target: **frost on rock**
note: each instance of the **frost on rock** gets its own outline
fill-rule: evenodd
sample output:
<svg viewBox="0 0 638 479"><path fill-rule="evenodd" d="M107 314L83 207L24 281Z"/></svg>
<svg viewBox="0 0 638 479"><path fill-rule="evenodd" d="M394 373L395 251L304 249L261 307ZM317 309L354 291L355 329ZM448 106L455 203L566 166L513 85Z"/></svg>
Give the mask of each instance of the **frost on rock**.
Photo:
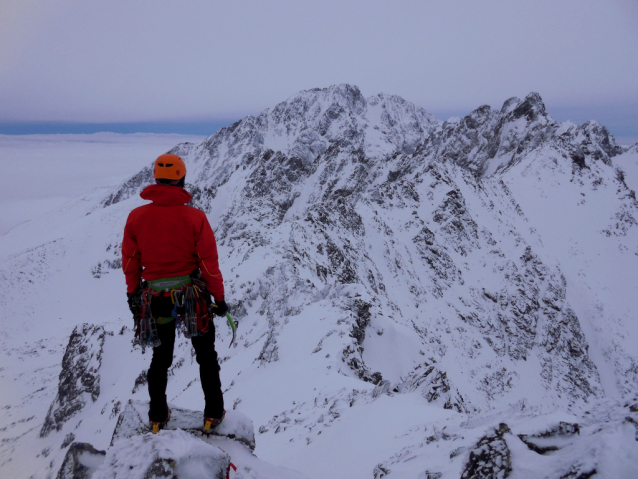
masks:
<svg viewBox="0 0 638 479"><path fill-rule="evenodd" d="M157 434L150 434L138 435L116 441L108 450L102 464L90 479L114 479L118 477L125 477L129 479L149 479L162 477L180 479L225 479L230 463L229 455L217 447L200 440L181 430L164 430Z"/></svg>
<svg viewBox="0 0 638 479"><path fill-rule="evenodd" d="M546 454L549 452L559 450L560 446L553 444L552 438L563 438L568 436L572 436L576 434L580 434L580 426L576 423L559 422L559 424L543 432L535 434L518 434L519 438L527 445L529 449L540 454Z"/></svg>
<svg viewBox="0 0 638 479"><path fill-rule="evenodd" d="M91 479L95 472L104 461L105 451L96 450L91 444L85 443L79 443L75 442L69 447L61 467L55 479Z"/></svg>
<svg viewBox="0 0 638 479"><path fill-rule="evenodd" d="M160 478L183 479L226 479L232 467L237 473L229 477L249 477L255 479L299 479L305 477L294 471L266 463L254 455L255 441L252 421L237 410L227 410L224 421L209 434L203 433L203 417L201 412L183 409L171 405L172 413L171 419L159 433L153 435L147 418L149 402L129 400L118 420L112 435L111 444L106 451L97 451L89 444L73 443L69 449L64 462L58 474L58 479L155 479Z"/></svg>
<svg viewBox="0 0 638 479"><path fill-rule="evenodd" d="M223 422L208 435L202 434L203 416L201 412L183 409L171 406L172 413L170 422L166 425L165 430L180 429L186 431L203 440L224 436L234 440L254 451L255 445L254 427L251 420L239 411L233 410L227 411ZM111 445L123 439L150 432L150 428L148 420L148 413L149 405L148 401L137 401L129 400L119 418L112 437Z"/></svg>
<svg viewBox="0 0 638 479"><path fill-rule="evenodd" d="M102 360L102 354L105 337L105 332L102 326L85 324L75 327L71 335L62 360L62 370L59 377L58 393L50 407L39 435L46 438L52 430L60 431L65 423L85 406L89 400L95 402L100 394L100 376L99 372Z"/></svg>
<svg viewBox="0 0 638 479"><path fill-rule="evenodd" d="M506 442L503 436L510 432L508 426L503 423L496 429L494 434L482 437L470 453L469 459L461 475L461 479L505 479L512 471L511 456Z"/></svg>
<svg viewBox="0 0 638 479"><path fill-rule="evenodd" d="M399 392L408 392L420 390L423 397L430 403L439 404L442 408L468 413L474 409L471 405L461 394L456 388L451 385L446 373L435 366L426 362L424 364L417 366L407 379L400 383L397 387Z"/></svg>

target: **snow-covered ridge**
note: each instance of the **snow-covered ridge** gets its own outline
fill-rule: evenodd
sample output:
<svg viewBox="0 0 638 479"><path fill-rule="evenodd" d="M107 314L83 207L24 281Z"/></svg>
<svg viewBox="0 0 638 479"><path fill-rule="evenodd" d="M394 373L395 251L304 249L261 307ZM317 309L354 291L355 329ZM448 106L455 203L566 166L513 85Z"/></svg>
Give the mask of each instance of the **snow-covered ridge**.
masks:
<svg viewBox="0 0 638 479"><path fill-rule="evenodd" d="M216 133L199 145L181 144L173 152L190 157L193 167L189 176L193 184L210 183L211 177L223 180L227 162L268 150L279 151L287 156L298 158L308 166L330 148L348 149L351 153L373 158L386 157L401 153L410 154L417 150L425 159L447 158L483 176L489 176L498 170L510 167L532 152L546 146L566 153L577 162L586 155L597 160L607 161L624 151L609 132L595 121L579 126L572 122L557 123L547 114L540 95L531 92L524 100L509 98L498 111L486 105L481 106L463 118L442 122L421 108L397 96L380 94L365 99L356 86L339 85L328 88L303 91L255 117L250 116ZM149 168L130 181L125 188L137 185L135 192L151 177ZM133 194L131 190L118 192L117 199Z"/></svg>
<svg viewBox="0 0 638 479"><path fill-rule="evenodd" d="M482 446L495 453L491 459L525 478L526 468L542 463L547 477L612 470L605 446L634 436L634 415L627 413L638 389L635 271L638 266L638 211L630 168L616 163L629 158L600 124L555 123L537 94L507 100L499 111L483 106L461 119L442 122L400 97L381 95L364 98L356 87L345 85L302 92L255 117L248 117L196 144L184 143L170 150L185 157L193 204L207 212L217 238L229 305L240 324L237 346L227 351L228 339L223 324L217 330L227 406L243 412L255 422L258 456L314 477L457 477L477 471ZM73 206L69 230L41 248L6 259L2 266L3 284L16 296L36 290L26 279L37 278L64 298L70 281L100 303L94 322L129 321L125 304L101 298L124 296L118 260L122 226L129 211L142 202L137 195L152 180L150 166L107 194ZM97 410L113 411L116 403L144 397L144 357L126 347L126 329L99 344L103 376L96 400L78 394L65 403L51 393L40 421L44 421L50 404L54 412L84 402L79 413L39 440L58 445L77 427L76 441L93 442L80 436L89 432L76 422ZM169 401L186 402L201 400L188 344L179 342L169 387ZM116 387L109 367L116 352L132 365ZM552 460L535 450L539 436L560 450ZM582 440L561 426L561 422L587 427ZM7 312L29 317L33 314L4 299ZM56 301L43 301L36 311L57 312ZM358 445L360 435L371 438L365 447ZM602 418L607 403L614 418ZM591 422L583 412L598 411ZM68 364L93 364L78 358ZM68 256L80 258L69 266Z"/></svg>

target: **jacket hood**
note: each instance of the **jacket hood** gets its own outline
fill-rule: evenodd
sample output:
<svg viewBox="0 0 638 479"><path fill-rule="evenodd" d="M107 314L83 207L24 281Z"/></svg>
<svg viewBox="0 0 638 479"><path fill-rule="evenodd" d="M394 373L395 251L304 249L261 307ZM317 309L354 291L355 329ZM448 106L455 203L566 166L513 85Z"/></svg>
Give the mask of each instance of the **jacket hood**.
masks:
<svg viewBox="0 0 638 479"><path fill-rule="evenodd" d="M152 184L145 188L140 194L141 199L150 200L155 204L162 206L172 206L186 204L192 200L192 196L184 189L177 186L157 184Z"/></svg>

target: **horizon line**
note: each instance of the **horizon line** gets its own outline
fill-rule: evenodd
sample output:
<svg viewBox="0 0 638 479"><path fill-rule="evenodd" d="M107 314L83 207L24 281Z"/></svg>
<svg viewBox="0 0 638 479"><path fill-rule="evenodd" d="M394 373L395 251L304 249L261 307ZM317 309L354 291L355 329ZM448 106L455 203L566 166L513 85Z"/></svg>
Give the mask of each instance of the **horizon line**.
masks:
<svg viewBox="0 0 638 479"><path fill-rule="evenodd" d="M149 121L127 122L88 122L66 121L18 121L14 122L0 121L0 135L20 136L33 135L81 134L109 133L128 134L140 133L145 134L173 134L203 136L209 136L224 128L242 119L224 120L184 121ZM599 123L607 128L616 140L626 145L632 145L638 142L638 126L619 125L611 126L599 121ZM571 120L579 124L584 124L575 120Z"/></svg>

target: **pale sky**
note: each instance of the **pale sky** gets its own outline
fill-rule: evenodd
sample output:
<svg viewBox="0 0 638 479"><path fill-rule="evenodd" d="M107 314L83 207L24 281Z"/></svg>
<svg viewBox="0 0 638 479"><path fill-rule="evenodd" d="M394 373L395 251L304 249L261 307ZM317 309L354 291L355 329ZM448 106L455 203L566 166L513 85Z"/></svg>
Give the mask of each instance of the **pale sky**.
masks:
<svg viewBox="0 0 638 479"><path fill-rule="evenodd" d="M381 93L397 94L443 118L449 113L466 114L484 103L498 109L507 98L539 91L552 115L561 121L572 113L578 122L604 115L638 135L638 0L380 1L323 0L315 2L275 0L110 0L106 2L79 0L0 0L0 122L48 121L89 122L200 121L240 118L274 105L301 90L343 83L357 84L365 96Z"/></svg>

